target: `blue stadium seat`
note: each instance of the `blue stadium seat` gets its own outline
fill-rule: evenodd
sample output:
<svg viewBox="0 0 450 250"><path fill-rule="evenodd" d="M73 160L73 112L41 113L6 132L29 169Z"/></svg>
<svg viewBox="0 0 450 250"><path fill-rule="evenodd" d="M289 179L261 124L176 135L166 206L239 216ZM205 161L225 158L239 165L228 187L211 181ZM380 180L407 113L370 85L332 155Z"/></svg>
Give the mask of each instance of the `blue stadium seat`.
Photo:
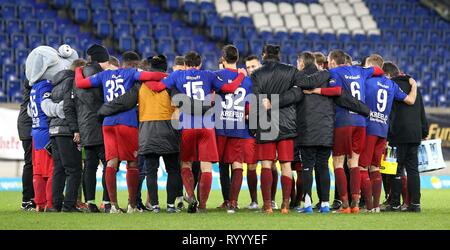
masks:
<svg viewBox="0 0 450 250"><path fill-rule="evenodd" d="M260 53L262 50L264 45L264 41L261 39L254 39L249 42L250 50L254 53Z"/></svg>
<svg viewBox="0 0 450 250"><path fill-rule="evenodd" d="M41 21L41 32L45 34L52 34L56 29L56 25L54 20L49 19L45 19Z"/></svg>
<svg viewBox="0 0 450 250"><path fill-rule="evenodd" d="M52 6L53 6L59 9L61 8L65 8L65 7L69 6L70 0L52 0L51 2Z"/></svg>
<svg viewBox="0 0 450 250"><path fill-rule="evenodd" d="M23 20L30 18L34 18L35 14L34 13L34 7L30 4L22 4L18 6L18 10L19 14L18 17Z"/></svg>
<svg viewBox="0 0 450 250"><path fill-rule="evenodd" d="M249 45L248 40L240 38L241 39L236 39L231 42L237 47L237 48L240 54L244 55L248 54L249 50Z"/></svg>
<svg viewBox="0 0 450 250"><path fill-rule="evenodd" d="M43 35L37 34L33 34L28 36L28 47L34 48L40 46L44 44L44 39Z"/></svg>
<svg viewBox="0 0 450 250"><path fill-rule="evenodd" d="M107 0L90 0L89 2L92 9L95 9L102 8L106 6L107 6Z"/></svg>
<svg viewBox="0 0 450 250"><path fill-rule="evenodd" d="M137 48L139 52L143 54L146 52L150 52L154 51L155 47L155 42L153 39L145 37L141 37L143 38L140 38L138 44L138 48Z"/></svg>
<svg viewBox="0 0 450 250"><path fill-rule="evenodd" d="M60 45L61 45L61 37L58 35L49 35L45 36L45 42L48 46L52 47L56 47Z"/></svg>
<svg viewBox="0 0 450 250"><path fill-rule="evenodd" d="M158 53L160 53L164 54L167 52L173 52L174 50L174 42L172 38L170 37L161 37L163 38L159 38L156 49L157 49Z"/></svg>
<svg viewBox="0 0 450 250"><path fill-rule="evenodd" d="M22 33L13 33L11 36L11 44L13 48L25 48L26 46L26 36Z"/></svg>
<svg viewBox="0 0 450 250"><path fill-rule="evenodd" d="M148 9L144 9L140 8L141 9L134 9L132 15L132 20L134 23L138 23L140 22L149 20L150 14L150 13Z"/></svg>
<svg viewBox="0 0 450 250"><path fill-rule="evenodd" d="M139 38L144 37L146 37L151 36L152 32L152 28L151 24L144 22L139 22L141 23L137 23L135 27L135 32L134 32L136 40L139 40Z"/></svg>
<svg viewBox="0 0 450 250"><path fill-rule="evenodd" d="M187 12L199 9L199 7L196 3L188 1L184 3L183 7L185 11L186 12Z"/></svg>
<svg viewBox="0 0 450 250"><path fill-rule="evenodd" d="M3 48L5 49L0 49L0 61L1 59L0 64L6 65L4 64L9 64L13 63L13 50L10 48Z"/></svg>
<svg viewBox="0 0 450 250"><path fill-rule="evenodd" d="M120 22L125 22L129 21L130 17L130 14L128 9L126 8L122 8L114 9L113 7L112 18L112 22L116 24Z"/></svg>
<svg viewBox="0 0 450 250"><path fill-rule="evenodd" d="M215 7L213 3L205 1L201 1L200 4L200 9L203 11L215 11Z"/></svg>
<svg viewBox="0 0 450 250"><path fill-rule="evenodd" d="M190 51L194 48L192 40L187 38L183 38L178 41L176 47L176 51L181 55L185 54Z"/></svg>
<svg viewBox="0 0 450 250"><path fill-rule="evenodd" d="M75 21L79 23L85 24L89 22L90 16L90 11L87 7L83 6L79 6L81 7L76 7L74 11L75 11L74 16Z"/></svg>
<svg viewBox="0 0 450 250"><path fill-rule="evenodd" d="M119 50L124 51L136 50L135 49L134 39L130 37L121 37L119 40Z"/></svg>
<svg viewBox="0 0 450 250"><path fill-rule="evenodd" d="M198 10L192 10L188 12L187 17L188 17L187 19L189 23L190 24L194 26L202 26L203 24L203 17L202 13Z"/></svg>
<svg viewBox="0 0 450 250"><path fill-rule="evenodd" d="M26 59L28 55L29 51L28 49L16 49L15 52L15 61L20 65L25 64Z"/></svg>
<svg viewBox="0 0 450 250"><path fill-rule="evenodd" d="M20 32L21 30L21 24L19 20L15 19L10 19L12 20L6 20L6 24L7 32L10 33Z"/></svg>
<svg viewBox="0 0 450 250"><path fill-rule="evenodd" d="M100 7L98 8L96 8L92 13L92 22L95 24L97 24L102 21L109 21L111 16L110 11L108 8Z"/></svg>
<svg viewBox="0 0 450 250"><path fill-rule="evenodd" d="M67 35L63 37L63 41L61 41L65 44L67 44L71 46L72 47L77 48L78 46L77 47L78 40L76 36L68 35Z"/></svg>
<svg viewBox="0 0 450 250"><path fill-rule="evenodd" d="M227 34L227 39L228 41L232 41L236 39L242 38L242 30L240 26L238 25L228 25L230 26L226 26Z"/></svg>
<svg viewBox="0 0 450 250"><path fill-rule="evenodd" d="M8 80L12 79L16 79L18 74L17 73L17 65L13 64L3 64L2 67L2 78L8 82Z"/></svg>
<svg viewBox="0 0 450 250"><path fill-rule="evenodd" d="M103 38L107 38L112 36L113 30L112 32L112 27L111 23L102 21L97 24L97 35Z"/></svg>
<svg viewBox="0 0 450 250"><path fill-rule="evenodd" d="M119 22L121 23L117 23L114 27L114 38L119 39L119 38L124 37L132 36L133 32L133 29L131 24L127 22Z"/></svg>
<svg viewBox="0 0 450 250"><path fill-rule="evenodd" d="M15 5L11 4L2 4L1 9L1 13L2 19L6 20L13 19L17 18L17 9Z"/></svg>
<svg viewBox="0 0 450 250"><path fill-rule="evenodd" d="M28 19L23 22L23 26L24 32L28 34L35 33L39 33L39 22L35 19Z"/></svg>
<svg viewBox="0 0 450 250"><path fill-rule="evenodd" d="M225 29L224 25L218 24L211 26L209 30L210 32L210 36L212 39L219 40L225 40Z"/></svg>
<svg viewBox="0 0 450 250"><path fill-rule="evenodd" d="M179 0L166 0L164 4L164 7L169 10L172 11L173 11L177 10L180 6Z"/></svg>
<svg viewBox="0 0 450 250"><path fill-rule="evenodd" d="M157 37L161 37L172 36L172 32L171 27L168 23L160 23L162 24L157 24L156 28L154 30L154 36Z"/></svg>

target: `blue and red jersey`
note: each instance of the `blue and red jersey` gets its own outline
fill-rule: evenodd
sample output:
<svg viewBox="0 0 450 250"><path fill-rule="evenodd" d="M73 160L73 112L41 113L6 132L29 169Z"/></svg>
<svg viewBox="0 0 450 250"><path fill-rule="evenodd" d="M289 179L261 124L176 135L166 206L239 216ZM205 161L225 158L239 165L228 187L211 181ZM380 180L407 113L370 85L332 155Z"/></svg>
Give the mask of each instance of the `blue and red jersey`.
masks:
<svg viewBox="0 0 450 250"><path fill-rule="evenodd" d="M245 77L239 87L232 93L225 93L219 92L219 96L221 97L221 103L216 102L215 106L216 108L216 134L222 136L244 138L254 138L249 134L248 125L245 120L246 105L248 104L248 97L252 92L252 83L250 77ZM217 76L226 83L231 83L238 75L238 71L233 69L223 69L216 72Z"/></svg>
<svg viewBox="0 0 450 250"><path fill-rule="evenodd" d="M176 88L181 93L185 94L193 99L203 101L207 100L209 94L213 93L214 90L219 91L225 83L212 71L200 70L192 68L187 70L180 70L172 73L162 81L167 89ZM180 117L180 126L185 129L190 128L214 128L214 114L196 115L186 115L182 113Z"/></svg>
<svg viewBox="0 0 450 250"><path fill-rule="evenodd" d="M104 95L104 103L109 102L118 97L124 94L132 88L136 81L140 80L141 73L137 69L133 68L122 68L115 70L106 70L89 77L91 87L102 87ZM103 122L103 126L125 125L132 127L138 127L137 112L136 107L127 111L122 112L117 114L105 117Z"/></svg>
<svg viewBox="0 0 450 250"><path fill-rule="evenodd" d="M384 76L379 77L373 77L368 79L366 83L366 104L370 110L370 116L367 120L367 126L366 130L368 135L374 135L379 137L386 138L387 136L389 125L389 117L392 107L393 101L403 101L407 96L399 87L396 83Z"/></svg>
<svg viewBox="0 0 450 250"><path fill-rule="evenodd" d="M43 111L41 107L42 102L46 99L51 98L51 93L53 86L49 80L42 80L37 82L32 86L30 94L30 105L32 116L32 130L31 135L33 139L35 150L45 149L45 147L49 142L50 138L49 133L49 123L48 119L46 115Z"/></svg>
<svg viewBox="0 0 450 250"><path fill-rule="evenodd" d="M329 70L331 77L330 86L333 87L339 86L350 93L354 97L361 101L361 102L365 103L365 81L374 74L374 68L365 68L357 66L340 66ZM366 127L366 119L362 116L339 106L336 106L336 120L335 127L354 126L359 126Z"/></svg>

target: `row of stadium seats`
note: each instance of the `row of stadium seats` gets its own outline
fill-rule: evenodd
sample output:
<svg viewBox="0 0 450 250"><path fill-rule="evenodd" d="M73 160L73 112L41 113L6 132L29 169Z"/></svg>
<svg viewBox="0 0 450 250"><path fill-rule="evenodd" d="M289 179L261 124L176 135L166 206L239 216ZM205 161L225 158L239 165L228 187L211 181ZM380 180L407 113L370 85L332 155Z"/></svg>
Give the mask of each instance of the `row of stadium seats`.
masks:
<svg viewBox="0 0 450 250"><path fill-rule="evenodd" d="M295 65L297 52L307 50L319 51L326 53L331 49L342 48L356 60L373 53L382 54L386 59L395 61L403 70L417 78L429 106L449 106L446 93L450 91L450 59L450 25L430 10L418 4L418 1L399 0L399 1L352 0L332 1L328 0L312 1L258 1L232 0L164 0L162 6L174 12L183 11L187 22L194 27L201 27L207 30L209 36L216 41L234 43L243 55L260 53L264 44L269 43L282 45L282 60ZM358 31L358 28L366 28L365 32ZM263 24L258 24L264 17ZM349 8L338 8L343 5ZM279 27L273 24L279 22Z"/></svg>
<svg viewBox="0 0 450 250"><path fill-rule="evenodd" d="M159 7L151 4L147 1L95 1L96 3L89 1L58 1L61 3L52 3L56 7L66 9L73 14L73 21L94 26L94 34L101 39L112 38L116 43L116 48L120 51L135 50L145 57L159 53L169 55L169 64L173 59L175 54L183 54L190 50L197 50L206 57L205 66L216 68L218 57L218 50L216 45L201 35L196 35L194 31L183 22L175 19L170 13L165 12ZM78 11L84 9L88 11Z"/></svg>
<svg viewBox="0 0 450 250"><path fill-rule="evenodd" d="M1 78L0 83L0 102L20 102L22 98L21 90L22 86L22 81L25 80L25 61L30 51L34 48L41 45L47 45L56 48L65 42L75 48L81 57L84 57L85 48L91 44L96 43L101 43L101 40L94 37L88 33L80 31L80 26L75 24L68 19L59 17L56 11L50 8L47 4L33 0L2 0L0 3L0 74ZM111 49L112 54L116 53Z"/></svg>

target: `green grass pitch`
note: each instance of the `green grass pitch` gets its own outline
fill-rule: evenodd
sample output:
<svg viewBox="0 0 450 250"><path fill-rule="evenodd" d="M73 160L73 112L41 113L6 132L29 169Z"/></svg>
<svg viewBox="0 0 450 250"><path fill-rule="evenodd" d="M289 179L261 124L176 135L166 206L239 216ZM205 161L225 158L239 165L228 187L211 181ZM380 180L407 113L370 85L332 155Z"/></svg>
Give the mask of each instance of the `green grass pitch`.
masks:
<svg viewBox="0 0 450 250"><path fill-rule="evenodd" d="M140 214L50 214L21 211L19 207L21 199L21 192L0 192L0 230L9 229L51 229L55 230L74 229L103 229L107 230L116 229L154 229L159 230L170 229L203 230L217 229L222 230L245 229L261 230L278 229L286 230L293 229L304 229L308 230L327 229L333 230L340 229L434 229L450 229L450 190L422 190L422 213L418 214L406 213L390 213L350 215L334 214L320 214L316 213L309 215L292 212L287 215L281 215L278 209L270 216L245 209L241 209L235 214L228 214L223 210L214 208L221 203L220 191L212 191L208 204L209 210L207 214L188 214L184 212L177 214L167 214L164 209L159 215L148 212ZM239 203L241 207L248 205L249 201L248 191L242 190ZM119 193L119 203L125 208L127 193L123 191ZM165 192L160 192L160 201L165 202ZM278 202L281 198L279 190L278 195ZM165 208L164 202L161 207Z"/></svg>

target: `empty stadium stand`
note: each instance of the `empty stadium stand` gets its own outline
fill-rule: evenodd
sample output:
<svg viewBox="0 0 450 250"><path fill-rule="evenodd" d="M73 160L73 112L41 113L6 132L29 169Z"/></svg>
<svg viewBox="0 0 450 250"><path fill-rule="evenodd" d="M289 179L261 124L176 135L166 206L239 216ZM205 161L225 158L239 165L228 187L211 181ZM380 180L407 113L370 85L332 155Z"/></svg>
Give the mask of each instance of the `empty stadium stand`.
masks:
<svg viewBox="0 0 450 250"><path fill-rule="evenodd" d="M2 76L0 83L0 102L20 100L20 82L24 77L24 62L30 49L41 44L55 47L64 42L77 49L80 55L93 42L102 42L111 46L111 51L135 50L145 57L163 52L172 61L176 55L192 50L200 52L205 59L204 68L216 69L220 51L218 45L233 43L240 49L241 57L251 54L260 54L265 43L272 43L282 45L282 61L295 64L298 51L310 50L326 52L336 48L345 49L356 61L372 53L378 53L398 64L403 71L414 76L418 80L426 105L430 107L450 107L450 24L435 13L415 0L301 0L172 0L150 1L128 0L51 0L37 3L33 0L6 0L0 2L0 65Z"/></svg>

